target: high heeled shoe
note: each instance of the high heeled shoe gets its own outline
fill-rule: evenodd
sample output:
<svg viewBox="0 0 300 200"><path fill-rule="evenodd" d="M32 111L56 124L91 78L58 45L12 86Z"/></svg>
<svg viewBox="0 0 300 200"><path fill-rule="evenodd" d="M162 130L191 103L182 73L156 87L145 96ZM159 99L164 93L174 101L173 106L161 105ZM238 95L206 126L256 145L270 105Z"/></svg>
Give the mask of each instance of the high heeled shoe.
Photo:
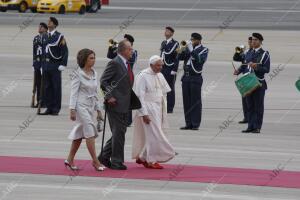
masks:
<svg viewBox="0 0 300 200"><path fill-rule="evenodd" d="M80 170L79 169L77 166L73 166L67 161L69 160L65 160L64 163L65 167L70 169L74 171L76 170Z"/></svg>
<svg viewBox="0 0 300 200"><path fill-rule="evenodd" d="M95 169L97 171L104 171L106 167L102 165L98 167L93 164L92 165Z"/></svg>

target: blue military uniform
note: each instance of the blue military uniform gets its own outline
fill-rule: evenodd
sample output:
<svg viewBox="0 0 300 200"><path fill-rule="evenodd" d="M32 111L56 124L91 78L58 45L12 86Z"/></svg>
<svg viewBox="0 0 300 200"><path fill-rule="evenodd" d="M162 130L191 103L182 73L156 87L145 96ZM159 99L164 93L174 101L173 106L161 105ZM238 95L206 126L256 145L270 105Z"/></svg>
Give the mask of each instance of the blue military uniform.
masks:
<svg viewBox="0 0 300 200"><path fill-rule="evenodd" d="M41 88L42 74L41 70L42 62L42 58L43 48L42 50L43 44L43 36L44 35L40 34L36 36L35 36L33 40L33 65L32 65L34 69L35 86L37 97L37 102L39 102L41 97Z"/></svg>
<svg viewBox="0 0 300 200"><path fill-rule="evenodd" d="M112 59L116 57L117 55L117 46L109 46L107 54L107 58Z"/></svg>
<svg viewBox="0 0 300 200"><path fill-rule="evenodd" d="M178 56L179 60L184 60L184 74L181 80L182 82L182 93L183 97L184 113L185 117L186 127L193 128L199 128L201 122L202 112L202 108L201 89L203 81L202 74L202 70L203 66L207 59L208 53L208 48L201 45L194 47L192 51L187 48L181 53Z"/></svg>
<svg viewBox="0 0 300 200"><path fill-rule="evenodd" d="M164 64L162 68L161 72L165 78L169 85L171 89L171 91L167 93L167 109L168 113L172 113L175 105L175 90L176 74L171 74L171 71L177 72L179 62L177 58L177 53L176 49L179 47L179 43L175 40L172 38L169 42L165 39L161 44L161 49L160 47L161 54Z"/></svg>
<svg viewBox="0 0 300 200"><path fill-rule="evenodd" d="M246 97L247 103L249 107L249 115L248 130L252 130L261 129L263 121L264 107L264 101L265 91L267 88L267 83L266 83L264 75L270 71L270 57L269 52L266 51L261 48L257 49L259 50L252 50L250 62L257 63L257 67L254 71L255 74L259 80L262 84L262 86L257 89L252 93L248 96Z"/></svg>
<svg viewBox="0 0 300 200"><path fill-rule="evenodd" d="M249 49L245 51L240 53L235 53L233 57L234 62L235 61L243 63L242 64L238 69L238 74L242 73L244 74L248 72L247 64L246 66L245 64L250 62L251 58L252 49ZM244 121L248 122L249 116L249 108L247 104L246 97L242 97L242 105L244 117Z"/></svg>
<svg viewBox="0 0 300 200"><path fill-rule="evenodd" d="M48 32L44 45L43 63L42 67L44 75L45 92L46 92L45 96L45 100L47 111L51 113L58 114L61 108L62 89L61 82L61 72L58 68L62 66L66 67L68 60L68 50L66 42L64 37L60 32L55 31L52 35Z"/></svg>

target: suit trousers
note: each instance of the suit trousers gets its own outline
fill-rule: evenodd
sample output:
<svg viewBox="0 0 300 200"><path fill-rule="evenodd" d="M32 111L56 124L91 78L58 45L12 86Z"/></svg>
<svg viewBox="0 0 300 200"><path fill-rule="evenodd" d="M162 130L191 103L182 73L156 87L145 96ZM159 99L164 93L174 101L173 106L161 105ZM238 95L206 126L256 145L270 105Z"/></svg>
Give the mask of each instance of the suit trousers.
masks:
<svg viewBox="0 0 300 200"><path fill-rule="evenodd" d="M111 138L107 141L103 149L103 152L101 152L102 159L107 160L111 160L111 163L123 163L124 161L124 154L125 136L127 128L128 122L128 113L121 113L112 111L108 109L107 108L107 113L108 119L112 134Z"/></svg>

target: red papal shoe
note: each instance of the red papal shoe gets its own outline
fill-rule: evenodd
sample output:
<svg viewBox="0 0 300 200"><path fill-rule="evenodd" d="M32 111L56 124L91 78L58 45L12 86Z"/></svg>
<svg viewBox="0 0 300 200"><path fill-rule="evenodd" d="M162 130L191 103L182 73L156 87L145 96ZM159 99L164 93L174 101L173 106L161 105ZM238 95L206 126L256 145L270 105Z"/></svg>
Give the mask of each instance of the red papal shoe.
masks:
<svg viewBox="0 0 300 200"><path fill-rule="evenodd" d="M154 163L154 165L156 168L157 169L162 169L165 168L158 163Z"/></svg>
<svg viewBox="0 0 300 200"><path fill-rule="evenodd" d="M146 161L142 161L139 157L137 160L136 158L136 163L138 164L142 164L146 163Z"/></svg>
<svg viewBox="0 0 300 200"><path fill-rule="evenodd" d="M145 168L156 169L163 169L163 166L162 166L157 163L147 163L147 167Z"/></svg>

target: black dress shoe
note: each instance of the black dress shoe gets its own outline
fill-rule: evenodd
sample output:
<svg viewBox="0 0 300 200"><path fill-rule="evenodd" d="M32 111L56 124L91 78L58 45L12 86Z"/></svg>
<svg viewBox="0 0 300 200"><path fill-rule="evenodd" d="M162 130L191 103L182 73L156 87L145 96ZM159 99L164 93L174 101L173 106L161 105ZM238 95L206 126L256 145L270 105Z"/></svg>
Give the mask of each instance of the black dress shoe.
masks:
<svg viewBox="0 0 300 200"><path fill-rule="evenodd" d="M183 126L185 127L181 127L180 130L191 130L193 128L189 126Z"/></svg>
<svg viewBox="0 0 300 200"><path fill-rule="evenodd" d="M242 130L242 133L250 133L254 130L252 129L245 129L247 130Z"/></svg>
<svg viewBox="0 0 300 200"><path fill-rule="evenodd" d="M199 130L199 128L197 127L192 127L191 130Z"/></svg>
<svg viewBox="0 0 300 200"><path fill-rule="evenodd" d="M105 167L110 168L111 167L111 163L109 159L106 159L98 157L99 162L105 166Z"/></svg>
<svg viewBox="0 0 300 200"><path fill-rule="evenodd" d="M260 133L260 129L255 129L251 132L253 133L257 133L256 134Z"/></svg>
<svg viewBox="0 0 300 200"><path fill-rule="evenodd" d="M57 112L52 112L51 111L50 115L56 116L60 114Z"/></svg>
<svg viewBox="0 0 300 200"><path fill-rule="evenodd" d="M111 163L110 169L117 170L127 170L127 166L123 165L125 164L119 163Z"/></svg>
<svg viewBox="0 0 300 200"><path fill-rule="evenodd" d="M39 115L49 115L53 113L51 111L47 109L44 113L39 113Z"/></svg>
<svg viewBox="0 0 300 200"><path fill-rule="evenodd" d="M248 121L244 119L243 120L238 122L240 124L244 124L248 123Z"/></svg>
<svg viewBox="0 0 300 200"><path fill-rule="evenodd" d="M172 113L174 112L170 110L168 111L166 112L168 113Z"/></svg>

